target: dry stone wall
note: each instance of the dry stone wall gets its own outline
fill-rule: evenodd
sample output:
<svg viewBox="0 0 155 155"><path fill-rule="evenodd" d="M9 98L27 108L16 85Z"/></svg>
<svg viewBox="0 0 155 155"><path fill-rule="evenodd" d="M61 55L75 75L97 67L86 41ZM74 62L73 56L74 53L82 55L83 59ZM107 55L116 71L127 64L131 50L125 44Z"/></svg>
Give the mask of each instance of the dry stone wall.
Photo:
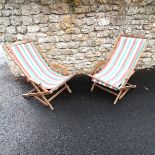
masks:
<svg viewBox="0 0 155 155"><path fill-rule="evenodd" d="M153 66L155 63L155 0L70 0L66 1L52 0L0 0L0 42L13 42L17 40L20 41L26 39L30 39L36 42L51 63L58 63L66 65L70 71L81 73L88 73L97 61L105 59L110 52L116 38L120 32L126 32L130 34L140 34L145 35L148 39L148 45L143 54L137 68L145 68ZM10 61L11 67L14 73L19 74L18 69L15 64Z"/></svg>

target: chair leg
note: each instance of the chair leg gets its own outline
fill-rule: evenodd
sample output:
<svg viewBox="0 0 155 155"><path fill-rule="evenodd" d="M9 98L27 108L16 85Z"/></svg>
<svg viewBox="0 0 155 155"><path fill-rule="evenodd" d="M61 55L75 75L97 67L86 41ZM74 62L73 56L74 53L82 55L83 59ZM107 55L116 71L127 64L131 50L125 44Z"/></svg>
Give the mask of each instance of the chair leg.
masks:
<svg viewBox="0 0 155 155"><path fill-rule="evenodd" d="M42 99L47 103L51 110L54 110L53 106L51 105L44 95L41 95ZM31 82L32 86L33 85L37 92L41 92L41 90L36 86L34 82ZM42 89L42 88L41 87L41 89Z"/></svg>
<svg viewBox="0 0 155 155"><path fill-rule="evenodd" d="M48 104L42 99L36 96L33 97L40 102L45 106L48 106Z"/></svg>
<svg viewBox="0 0 155 155"><path fill-rule="evenodd" d="M127 89L120 95L119 100L121 100L130 89Z"/></svg>
<svg viewBox="0 0 155 155"><path fill-rule="evenodd" d="M42 97L47 104L48 104L49 108L53 111L54 109L52 105L50 103L46 98L47 97L43 96Z"/></svg>
<svg viewBox="0 0 155 155"><path fill-rule="evenodd" d="M66 83L65 85L69 93L72 93L72 91L68 85Z"/></svg>
<svg viewBox="0 0 155 155"><path fill-rule="evenodd" d="M95 83L93 83L91 88L90 91L93 92L95 85Z"/></svg>
<svg viewBox="0 0 155 155"><path fill-rule="evenodd" d="M120 91L117 96L113 104L116 104L120 97L123 91L124 90L120 90Z"/></svg>
<svg viewBox="0 0 155 155"><path fill-rule="evenodd" d="M126 94L130 89L135 88L136 88L136 85L131 85L130 83L128 88L128 86L120 91L117 97L114 102L115 105L119 99L120 101Z"/></svg>

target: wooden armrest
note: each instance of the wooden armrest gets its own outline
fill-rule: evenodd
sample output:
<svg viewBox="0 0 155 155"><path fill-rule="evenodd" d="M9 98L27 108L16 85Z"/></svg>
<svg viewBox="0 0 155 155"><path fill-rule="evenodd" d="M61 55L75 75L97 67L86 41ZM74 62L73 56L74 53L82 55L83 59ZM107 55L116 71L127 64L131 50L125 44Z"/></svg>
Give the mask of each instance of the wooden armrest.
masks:
<svg viewBox="0 0 155 155"><path fill-rule="evenodd" d="M92 72L91 73L92 75L95 74L100 71L102 66L105 64L105 61L100 61L96 63Z"/></svg>
<svg viewBox="0 0 155 155"><path fill-rule="evenodd" d="M50 64L52 69L57 72L66 76L69 75L71 74L67 71L66 67L60 64Z"/></svg>

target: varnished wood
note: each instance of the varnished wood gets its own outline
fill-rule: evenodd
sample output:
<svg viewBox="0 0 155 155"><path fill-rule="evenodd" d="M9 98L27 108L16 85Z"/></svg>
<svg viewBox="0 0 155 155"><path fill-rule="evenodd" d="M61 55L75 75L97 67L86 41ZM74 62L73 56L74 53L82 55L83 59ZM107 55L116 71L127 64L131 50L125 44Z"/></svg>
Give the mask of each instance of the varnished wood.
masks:
<svg viewBox="0 0 155 155"><path fill-rule="evenodd" d="M73 93L72 92L70 88L66 83L65 85L69 93Z"/></svg>
<svg viewBox="0 0 155 155"><path fill-rule="evenodd" d="M63 87L58 91L51 97L48 99L49 103L51 101L63 91L66 89L66 86Z"/></svg>
<svg viewBox="0 0 155 155"><path fill-rule="evenodd" d="M93 83L91 89L89 90L93 92L95 85L95 83Z"/></svg>
<svg viewBox="0 0 155 155"><path fill-rule="evenodd" d="M48 106L48 104L40 98L36 96L33 97L40 102L45 106Z"/></svg>
<svg viewBox="0 0 155 155"><path fill-rule="evenodd" d="M70 74L69 73L66 68L65 66L58 64L52 64L51 62L51 66L53 70L66 76ZM62 72L59 71L60 69L61 71Z"/></svg>

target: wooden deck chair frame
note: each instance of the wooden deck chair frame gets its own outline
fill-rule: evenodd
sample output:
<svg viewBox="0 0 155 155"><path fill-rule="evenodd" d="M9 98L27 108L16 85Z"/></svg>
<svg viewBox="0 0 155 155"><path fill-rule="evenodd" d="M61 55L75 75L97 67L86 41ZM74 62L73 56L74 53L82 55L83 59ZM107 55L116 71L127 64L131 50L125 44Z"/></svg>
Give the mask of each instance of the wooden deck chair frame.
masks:
<svg viewBox="0 0 155 155"><path fill-rule="evenodd" d="M13 44L11 46L9 45L3 44L3 47L9 55L22 71L23 73L24 74L20 74L26 81L27 82L31 83L31 84L34 88L28 92L22 95L25 97L29 96L33 97L40 102L45 106L50 106L48 107L52 110L54 110L54 109L50 102L62 92L66 89L67 89L69 93L73 93L67 84L68 81L66 81L54 89L49 90L49 89L44 88L41 84L37 84L36 82L29 78L28 77L24 72L18 63L14 58L15 57L11 54L11 50L10 48ZM63 75L70 75L70 74L67 70L65 66L58 64L51 64L49 65L48 61L45 56L41 53L39 48L35 45L36 48L47 64L50 67L55 71L61 70ZM17 45L28 43L32 41L27 40L19 43L17 42L14 44L19 44ZM73 75L67 80L69 80L75 75ZM51 95L53 96L50 96Z"/></svg>
<svg viewBox="0 0 155 155"><path fill-rule="evenodd" d="M116 97L113 104L115 104L124 97L129 90L133 88L136 88L136 85L133 85L129 83L128 82L131 76L135 73L135 69L131 70L130 70L126 79L125 78L125 82L121 89L119 90L118 91L102 85L95 82L94 81L90 90L90 91L94 92L93 91L95 87L96 86L110 93L115 96L116 96ZM99 61L94 67L91 73L92 74L88 74L89 77L93 78L93 75L97 73L101 70L104 65L106 65L106 64L112 55L117 44L120 38L120 37L125 36L123 37L139 38L146 39L142 36L139 36L131 35L123 33L120 33L118 37L117 37L111 52L109 53L111 53L108 58L104 61ZM137 64L140 58L139 56L139 58L137 61ZM141 54L143 52L142 50ZM144 48L143 51L145 48L144 46ZM146 47L146 44L145 45Z"/></svg>

